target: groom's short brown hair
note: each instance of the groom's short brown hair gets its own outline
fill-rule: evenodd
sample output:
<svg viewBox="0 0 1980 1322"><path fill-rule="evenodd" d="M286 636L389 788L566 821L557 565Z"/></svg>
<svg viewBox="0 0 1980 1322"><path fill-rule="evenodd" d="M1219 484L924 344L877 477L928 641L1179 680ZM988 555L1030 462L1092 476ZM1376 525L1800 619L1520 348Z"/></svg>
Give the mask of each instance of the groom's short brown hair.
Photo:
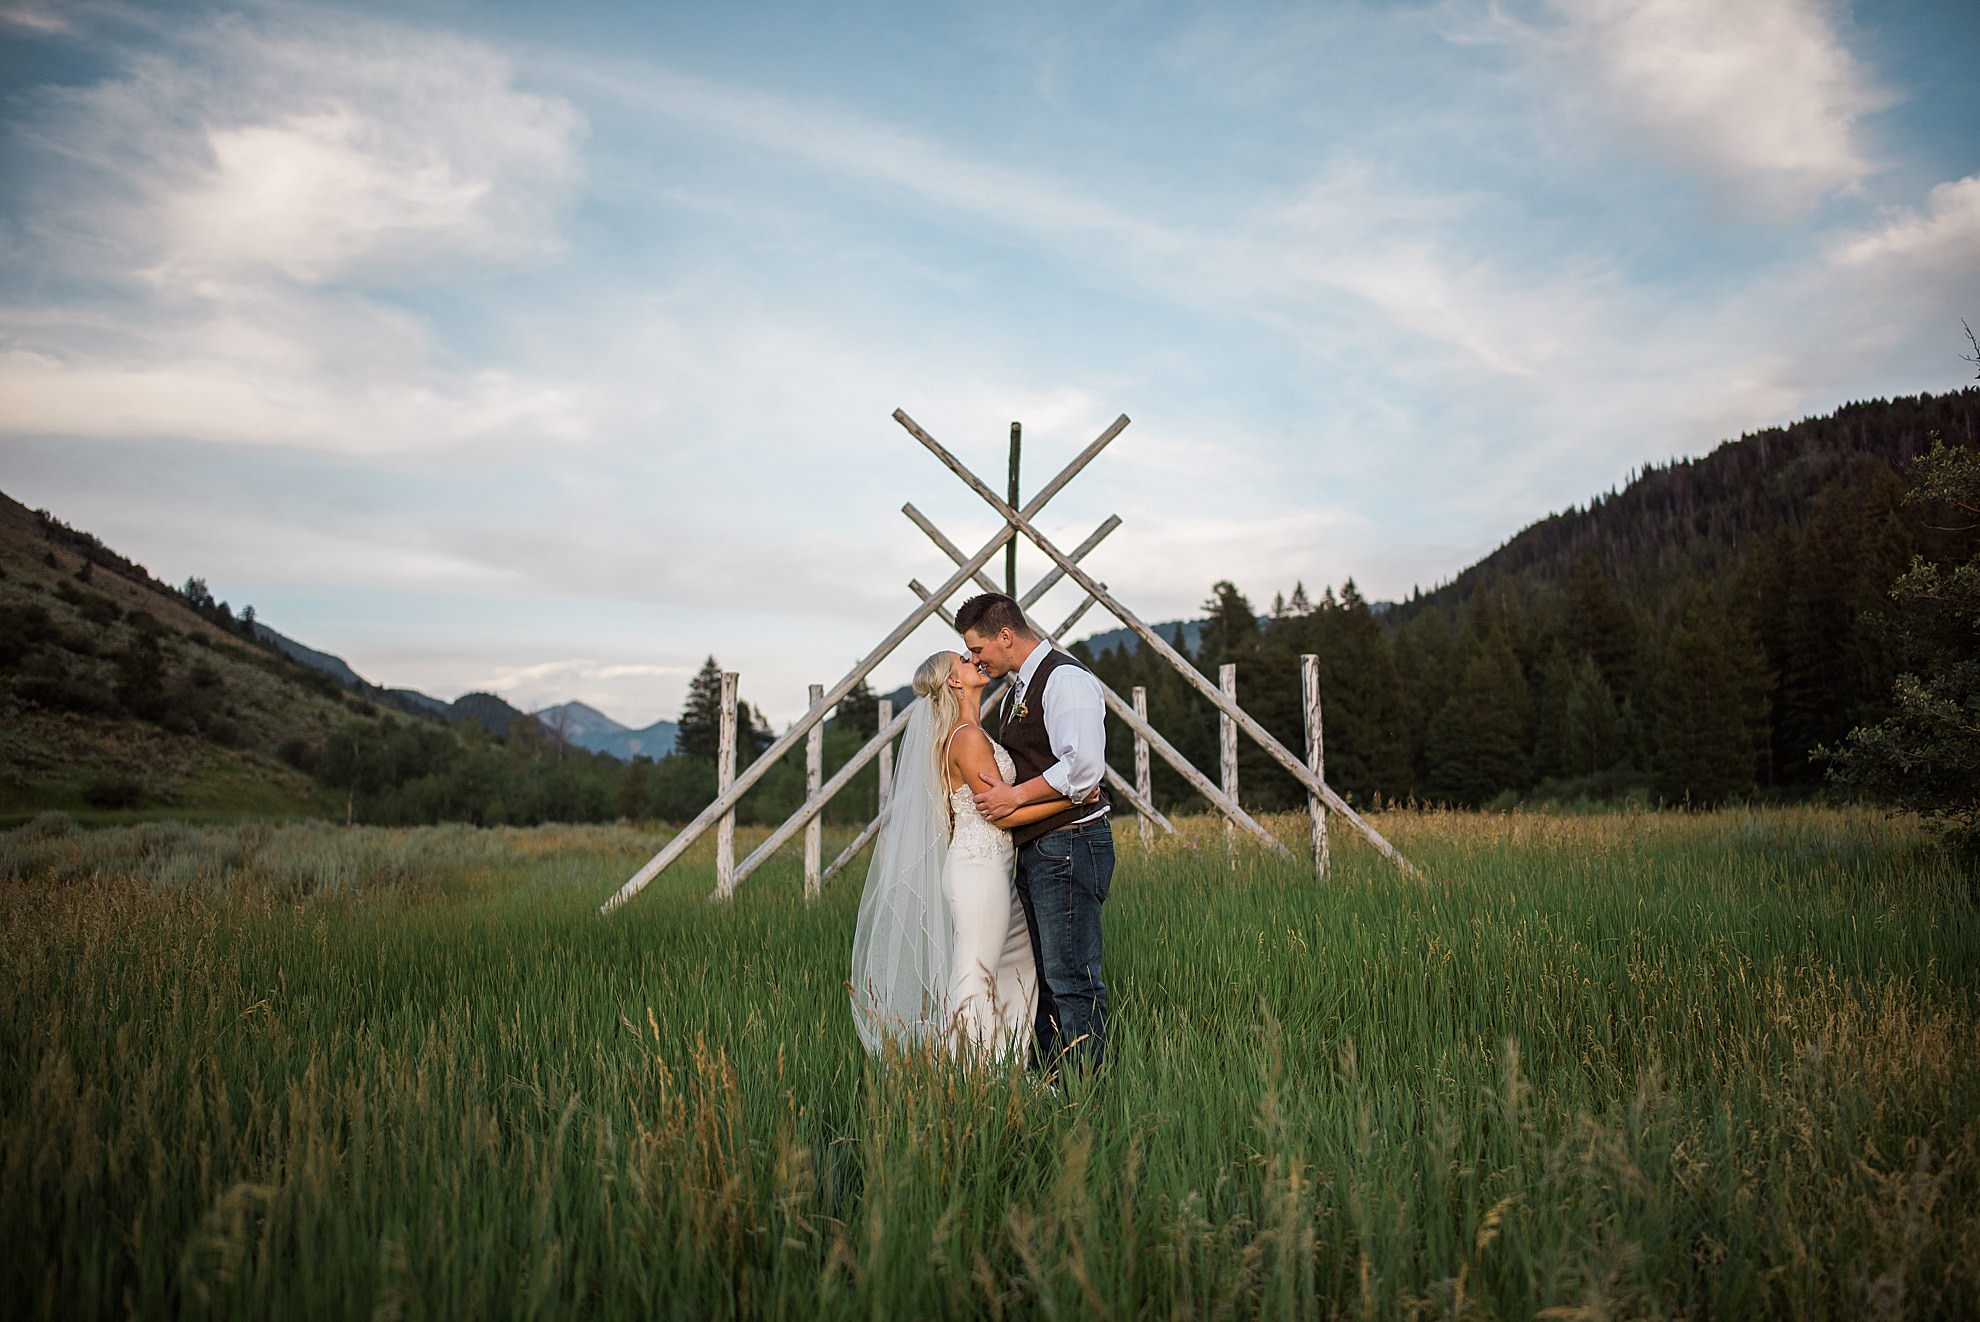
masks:
<svg viewBox="0 0 1980 1322"><path fill-rule="evenodd" d="M1002 593L984 593L966 600L957 612L955 619L958 633L975 632L987 638L1008 627L1019 638L1034 639L1039 637L1026 620L1016 601Z"/></svg>

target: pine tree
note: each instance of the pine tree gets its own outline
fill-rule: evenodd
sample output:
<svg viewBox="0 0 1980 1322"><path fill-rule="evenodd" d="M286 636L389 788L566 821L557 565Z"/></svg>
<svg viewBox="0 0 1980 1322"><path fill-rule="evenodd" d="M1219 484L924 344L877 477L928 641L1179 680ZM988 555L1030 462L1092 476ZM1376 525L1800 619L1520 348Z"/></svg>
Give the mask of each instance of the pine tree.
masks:
<svg viewBox="0 0 1980 1322"><path fill-rule="evenodd" d="M1528 687L1505 633L1493 623L1485 635L1470 634L1467 659L1456 689L1440 711L1426 739L1426 782L1433 797L1463 804L1477 804L1526 785Z"/></svg>
<svg viewBox="0 0 1980 1322"><path fill-rule="evenodd" d="M1623 716L1595 658L1585 654L1573 669L1565 698L1563 714L1563 745L1566 773L1575 776L1591 775L1612 767L1623 759Z"/></svg>
<svg viewBox="0 0 1980 1322"><path fill-rule="evenodd" d="M717 754L720 737L722 668L711 654L692 680L676 733L674 753L683 757L713 761Z"/></svg>
<svg viewBox="0 0 1980 1322"><path fill-rule="evenodd" d="M1576 561L1568 579L1562 640L1570 657L1591 656L1609 686L1612 696L1619 702L1630 692L1635 676L1639 636L1635 618L1609 575L1603 571L1592 552L1584 552Z"/></svg>
<svg viewBox="0 0 1980 1322"><path fill-rule="evenodd" d="M1203 635L1203 658L1212 667L1242 659L1256 652L1259 636L1256 612L1247 598L1229 580L1220 580L1213 586L1212 595L1202 606L1206 617Z"/></svg>
<svg viewBox="0 0 1980 1322"><path fill-rule="evenodd" d="M859 737L862 742L872 738L878 731L878 699L863 677L839 703L832 721L833 727L846 729Z"/></svg>
<svg viewBox="0 0 1980 1322"><path fill-rule="evenodd" d="M1571 775L1566 711L1569 693L1575 673L1564 647L1557 638L1540 670L1534 693L1534 740L1531 769L1537 781Z"/></svg>
<svg viewBox="0 0 1980 1322"><path fill-rule="evenodd" d="M1923 532L1930 545L1890 587L1904 670L1892 686L1892 714L1876 724L1853 729L1841 749L1820 749L1836 781L1935 819L1954 845L1970 855L1980 851L1980 450L1947 448L1936 437L1932 450L1918 461L1907 506L1926 508Z"/></svg>
<svg viewBox="0 0 1980 1322"><path fill-rule="evenodd" d="M1712 805L1752 790L1766 704L1766 662L1748 625L1728 613L1708 592L1693 598L1668 640L1656 681L1656 709L1652 719L1653 751L1659 792L1669 801Z"/></svg>
<svg viewBox="0 0 1980 1322"><path fill-rule="evenodd" d="M1318 613L1312 649L1319 655L1329 783L1366 800L1379 793L1398 798L1412 788L1411 739L1403 688L1394 648L1352 578L1344 584L1336 608ZM1299 712L1298 740L1287 747L1304 750L1303 710Z"/></svg>

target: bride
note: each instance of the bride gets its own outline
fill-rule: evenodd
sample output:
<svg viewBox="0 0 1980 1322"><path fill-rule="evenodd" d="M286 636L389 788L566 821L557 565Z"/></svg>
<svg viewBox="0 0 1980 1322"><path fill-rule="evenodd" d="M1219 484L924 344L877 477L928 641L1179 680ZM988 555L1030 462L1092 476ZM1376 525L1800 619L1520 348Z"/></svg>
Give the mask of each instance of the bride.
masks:
<svg viewBox="0 0 1980 1322"><path fill-rule="evenodd" d="M981 701L989 680L964 655L943 651L922 662L913 679L917 696L900 747L897 781L883 814L855 930L850 985L856 1027L867 1050L877 1055L888 1038L905 1045L939 1044L986 1061L1005 1061L1027 1046L1036 1002L1036 972L1029 930L1013 884L1015 850L1007 829L1064 810L1061 798L1026 806L994 826L978 814L972 794L987 779L1011 783L1015 771L1008 753L988 736L980 723Z"/></svg>

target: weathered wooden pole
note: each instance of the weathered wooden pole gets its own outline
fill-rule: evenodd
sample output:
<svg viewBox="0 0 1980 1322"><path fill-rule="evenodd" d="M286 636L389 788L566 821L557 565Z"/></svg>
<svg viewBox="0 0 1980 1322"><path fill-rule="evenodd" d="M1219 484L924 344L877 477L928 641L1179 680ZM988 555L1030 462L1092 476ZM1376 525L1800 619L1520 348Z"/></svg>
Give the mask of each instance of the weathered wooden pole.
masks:
<svg viewBox="0 0 1980 1322"><path fill-rule="evenodd" d="M1144 801L1152 802L1151 773L1148 743L1145 737L1137 730L1134 737L1134 773L1136 791ZM1145 686L1134 686L1132 690L1132 703L1135 716L1143 724L1147 724L1147 692ZM1147 815L1142 813L1138 819L1141 844L1145 847L1151 843L1153 827Z"/></svg>
<svg viewBox="0 0 1980 1322"><path fill-rule="evenodd" d="M806 898L815 898L820 894L821 885L822 810L806 821L804 842L804 881ZM813 725L807 736L806 753L806 801L818 796L822 778L824 727L822 722ZM811 684L808 691L808 704L815 708L823 700L824 688L822 684Z"/></svg>
<svg viewBox="0 0 1980 1322"><path fill-rule="evenodd" d="M1120 798L1167 833L1173 833L1175 828L1169 820L1109 765L1103 770L1107 784ZM1042 642L1053 643L1065 634L1093 602L1090 595L1055 632L1040 634ZM1005 685L1009 683L1008 679L986 691L985 710L993 709ZM1103 697L1120 713L1129 713L1127 706L1102 682ZM1268 844L1277 845L1277 841L1247 817L1242 822L1256 831ZM910 589L925 599L928 591L918 580L910 580ZM954 616L943 606L939 613L946 623L954 627ZM1205 780L1202 787L1211 795L1215 795L1215 789ZM1177 768L1187 776L1193 772L1186 764ZM1151 729L1146 731L1150 738L1160 739ZM1282 846L1276 846L1281 852L1291 856Z"/></svg>
<svg viewBox="0 0 1980 1322"><path fill-rule="evenodd" d="M719 797L727 792L734 782L737 757L737 718L738 672L723 672L721 676L717 761L717 792ZM732 886L735 861L735 815L733 807L718 821L716 842L716 877L718 886Z"/></svg>
<svg viewBox="0 0 1980 1322"><path fill-rule="evenodd" d="M893 771L893 748L890 740L878 753L878 791L876 812L884 813L891 794ZM891 698L883 698L878 701L877 728L883 730L891 724L893 717L893 704Z"/></svg>
<svg viewBox="0 0 1980 1322"><path fill-rule="evenodd" d="M1021 424L1014 420L1010 426L1008 485L1008 502L1014 509L1019 507L1020 456L1021 446ZM1018 539L1013 538L1006 548L1005 594L1015 599L1017 595L1016 574Z"/></svg>
<svg viewBox="0 0 1980 1322"><path fill-rule="evenodd" d="M821 881L829 881L869 844L877 834L892 794L894 718L892 699L881 699L878 705L878 738L882 740L878 753L879 802L874 816L867 825L824 869ZM863 760L857 754L849 767Z"/></svg>
<svg viewBox="0 0 1980 1322"><path fill-rule="evenodd" d="M1311 792L1319 793L1330 809L1347 821L1387 858L1408 875L1420 875L1420 871L1328 785L1314 777L1302 759L1290 752L1266 729L1224 695L1176 649L1070 559L1039 530L1028 513L1013 508L899 408L893 417L996 512L1097 600L1099 604L1136 635L1204 697L1235 720L1238 727Z"/></svg>
<svg viewBox="0 0 1980 1322"><path fill-rule="evenodd" d="M1324 750L1318 655L1304 654L1300 657L1307 743L1307 765L1316 780L1324 782ZM1325 880L1331 863L1325 806L1319 796L1308 791L1311 835L1316 879Z"/></svg>
<svg viewBox="0 0 1980 1322"><path fill-rule="evenodd" d="M601 905L601 913L609 914L623 906L682 854L791 749L817 723L829 713L823 702L816 704L741 773L727 795L719 795ZM834 707L857 683L881 663L920 623L934 613L937 602L925 600L826 695ZM1130 424L1126 415L1121 415L1017 512L1029 517L1040 511ZM1017 532L1016 526L1008 523L937 590L943 598L974 577ZM710 899L725 899L731 892L717 888Z"/></svg>
<svg viewBox="0 0 1980 1322"><path fill-rule="evenodd" d="M1130 704L1101 680L1101 692L1109 711L1148 741L1151 751L1165 760L1194 789L1268 848L1290 860L1292 853L1176 750L1172 744L1148 723L1136 717ZM1138 810L1149 816L1167 833L1175 828L1148 802L1136 803L1131 787L1109 767L1107 784ZM1089 595L1058 630L1040 636L1053 641L1065 635L1096 600L1089 587ZM933 595L915 579L909 586L926 604ZM975 579L987 592L996 590L979 572ZM953 616L943 607L941 617L953 626ZM986 703L994 703L997 689L986 692ZM740 873L746 875L750 866L746 859ZM1104 585L1091 585L1104 592Z"/></svg>
<svg viewBox="0 0 1980 1322"><path fill-rule="evenodd" d="M1239 801L1236 722L1228 712L1220 712L1220 756L1223 793L1234 802ZM1236 703L1237 668L1234 662L1220 665L1219 682L1221 691L1232 703ZM1227 816L1225 823L1227 852L1234 865L1236 860L1237 837L1235 824Z"/></svg>

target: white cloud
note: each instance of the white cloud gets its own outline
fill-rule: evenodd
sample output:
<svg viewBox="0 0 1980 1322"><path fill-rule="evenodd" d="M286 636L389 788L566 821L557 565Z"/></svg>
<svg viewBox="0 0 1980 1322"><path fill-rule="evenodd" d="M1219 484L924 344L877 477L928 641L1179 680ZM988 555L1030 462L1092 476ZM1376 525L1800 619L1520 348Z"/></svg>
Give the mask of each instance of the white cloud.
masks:
<svg viewBox="0 0 1980 1322"><path fill-rule="evenodd" d="M397 283L430 279L435 273L543 257L557 252L556 217L578 181L584 118L567 102L521 90L510 62L482 46L431 34L343 22L332 30L269 35L231 25L219 27L194 65L146 86L168 88L170 119L197 119L191 139L152 148L167 163L146 185L145 223L155 225L163 251L154 274L165 280L255 276L266 270L305 284L390 277ZM157 116L140 89L111 91L133 110Z"/></svg>
<svg viewBox="0 0 1980 1322"><path fill-rule="evenodd" d="M1861 120L1891 102L1849 51L1837 29L1833 6L1823 0L1547 0L1553 20L1521 21L1494 7L1489 18L1457 36L1511 41L1535 55L1548 82L1570 89L1582 87L1668 159L1709 179L1727 195L1775 216L1797 213L1825 196L1855 187L1877 168L1862 140Z"/></svg>
<svg viewBox="0 0 1980 1322"><path fill-rule="evenodd" d="M133 308L112 328L97 311L0 305L0 433L102 438L176 436L223 444L288 446L366 454L478 444L526 445L572 443L590 434L586 403L564 388L494 368L446 368L423 323L408 314L355 296L311 294L278 288L227 287L204 299Z"/></svg>
<svg viewBox="0 0 1980 1322"><path fill-rule="evenodd" d="M369 452L488 443L570 442L589 434L588 406L566 388L495 366L456 366L420 317L367 291L382 281L398 292L444 275L467 276L555 256L558 218L578 180L584 120L567 102L520 90L511 64L485 46L343 17L331 23L221 21L178 34L170 47L130 56L128 77L38 93L16 127L25 145L66 166L32 176L8 259L99 292L50 306L20 300L0 308L0 429L16 435L159 436Z"/></svg>
<svg viewBox="0 0 1980 1322"><path fill-rule="evenodd" d="M1948 279L1967 273L1980 258L1980 174L1936 185L1931 191L1924 210L1903 209L1888 217L1881 226L1850 236L1837 246L1833 255L1840 266L1855 268L1903 268Z"/></svg>
<svg viewBox="0 0 1980 1322"><path fill-rule="evenodd" d="M0 23L12 25L42 36L66 34L74 30L69 20L46 4L30 3L13 3L0 9Z"/></svg>

